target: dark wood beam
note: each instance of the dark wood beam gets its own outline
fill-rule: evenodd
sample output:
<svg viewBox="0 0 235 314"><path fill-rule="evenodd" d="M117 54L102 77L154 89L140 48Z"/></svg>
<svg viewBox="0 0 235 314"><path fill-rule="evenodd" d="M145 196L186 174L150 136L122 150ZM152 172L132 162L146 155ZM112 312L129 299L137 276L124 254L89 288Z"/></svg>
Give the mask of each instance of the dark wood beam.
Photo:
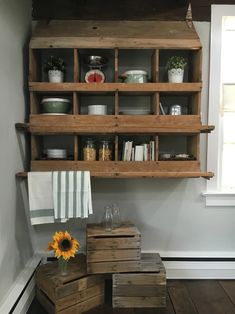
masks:
<svg viewBox="0 0 235 314"><path fill-rule="evenodd" d="M193 21L210 21L211 9L211 4L235 4L235 0L190 0L166 0L162 1L156 0L111 0L42 0L33 0L33 20L49 20L54 19L73 20L185 20L188 4L190 1L192 6Z"/></svg>

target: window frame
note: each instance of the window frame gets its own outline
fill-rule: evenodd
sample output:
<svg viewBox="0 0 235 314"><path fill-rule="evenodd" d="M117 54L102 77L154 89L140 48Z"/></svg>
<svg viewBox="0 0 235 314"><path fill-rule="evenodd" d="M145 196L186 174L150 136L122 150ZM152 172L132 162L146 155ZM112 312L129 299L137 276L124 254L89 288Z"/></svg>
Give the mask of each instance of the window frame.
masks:
<svg viewBox="0 0 235 314"><path fill-rule="evenodd" d="M221 85L221 49L222 27L222 20L223 16L235 16L235 5L211 5L211 30L210 53L210 63L209 86L209 100L208 123L215 125L215 129L208 138L207 165L208 169L214 172L215 176L207 182L206 192L202 194L206 197L206 206L235 206L235 193L231 193L222 191L220 186L221 178L221 155L222 150L220 149L222 145L223 131L222 119L220 117Z"/></svg>

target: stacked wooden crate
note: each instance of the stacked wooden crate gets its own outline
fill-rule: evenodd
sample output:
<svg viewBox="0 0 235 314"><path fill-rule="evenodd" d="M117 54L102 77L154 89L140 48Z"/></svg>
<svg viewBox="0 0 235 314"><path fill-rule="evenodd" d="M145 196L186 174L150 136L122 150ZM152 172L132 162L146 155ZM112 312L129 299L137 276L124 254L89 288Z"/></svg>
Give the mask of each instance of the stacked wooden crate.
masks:
<svg viewBox="0 0 235 314"><path fill-rule="evenodd" d="M128 273L116 273L112 275L113 294L112 299L112 303L114 308L129 308L162 307L166 307L166 276L165 269L162 262L160 257L158 253L152 254L147 254L141 254L141 267L140 271L136 272Z"/></svg>
<svg viewBox="0 0 235 314"><path fill-rule="evenodd" d="M140 270L141 242L141 235L138 229L131 222L123 222L120 227L116 228L109 232L107 232L102 224L87 224L87 269L88 273L104 273L125 272L136 271Z"/></svg>
<svg viewBox="0 0 235 314"><path fill-rule="evenodd" d="M69 268L68 275L61 276L61 275L58 271L58 262L53 262L39 266L36 272L37 296L38 300L47 311L49 313L67 314L82 313L104 303L104 279L102 275L88 275L86 268L86 259L85 255L79 254L74 258L69 261Z"/></svg>
<svg viewBox="0 0 235 314"><path fill-rule="evenodd" d="M91 224L87 225L87 269L88 273L112 273L113 288L112 299L113 307L129 307L133 308L144 307L166 307L166 277L165 268L158 253L152 254L141 254L141 235L138 229L131 222L123 222L120 227L116 228L111 231L107 232L102 224Z"/></svg>
<svg viewBox="0 0 235 314"><path fill-rule="evenodd" d="M131 222L123 222L120 227L116 228L109 232L107 232L102 224L87 224L87 256L79 254L73 259L69 260L69 268L68 275L62 276L58 271L58 262L54 262L42 265L36 270L37 298L49 313L67 314L74 313L80 314L99 305L104 303L104 284L105 278L104 274L112 274L112 304L114 308L162 307L166 307L166 275L164 266L158 253L141 253L141 235L138 229Z"/></svg>

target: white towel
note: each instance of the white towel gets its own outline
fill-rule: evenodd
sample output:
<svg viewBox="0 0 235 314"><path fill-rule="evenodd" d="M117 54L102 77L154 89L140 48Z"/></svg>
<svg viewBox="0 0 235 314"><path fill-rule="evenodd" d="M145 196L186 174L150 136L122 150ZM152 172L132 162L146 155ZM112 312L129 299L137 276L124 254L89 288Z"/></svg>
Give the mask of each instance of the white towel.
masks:
<svg viewBox="0 0 235 314"><path fill-rule="evenodd" d="M39 224L54 223L53 195L52 194L52 172L28 172L28 184L29 200L29 204L31 224L34 225Z"/></svg>
<svg viewBox="0 0 235 314"><path fill-rule="evenodd" d="M91 184L90 181L90 171L55 171L52 175L53 189L53 193L54 213L56 219L60 218L64 219L75 218L87 218L89 214L92 214Z"/></svg>

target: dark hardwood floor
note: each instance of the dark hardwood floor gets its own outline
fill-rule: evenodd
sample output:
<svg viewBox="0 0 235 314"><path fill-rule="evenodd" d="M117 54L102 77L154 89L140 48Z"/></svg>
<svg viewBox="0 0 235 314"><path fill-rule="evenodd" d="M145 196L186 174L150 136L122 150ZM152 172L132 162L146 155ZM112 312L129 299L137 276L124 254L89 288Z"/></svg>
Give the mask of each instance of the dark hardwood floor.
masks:
<svg viewBox="0 0 235 314"><path fill-rule="evenodd" d="M109 314L113 313L120 314L150 314L154 313L161 314L172 314L176 313L181 314L192 314L196 313L203 314L235 314L235 280L168 280L167 285L167 307L162 309L112 309L110 302L101 307L98 307L87 312L87 314ZM27 314L46 314L46 313L40 304L39 304L35 298Z"/></svg>

